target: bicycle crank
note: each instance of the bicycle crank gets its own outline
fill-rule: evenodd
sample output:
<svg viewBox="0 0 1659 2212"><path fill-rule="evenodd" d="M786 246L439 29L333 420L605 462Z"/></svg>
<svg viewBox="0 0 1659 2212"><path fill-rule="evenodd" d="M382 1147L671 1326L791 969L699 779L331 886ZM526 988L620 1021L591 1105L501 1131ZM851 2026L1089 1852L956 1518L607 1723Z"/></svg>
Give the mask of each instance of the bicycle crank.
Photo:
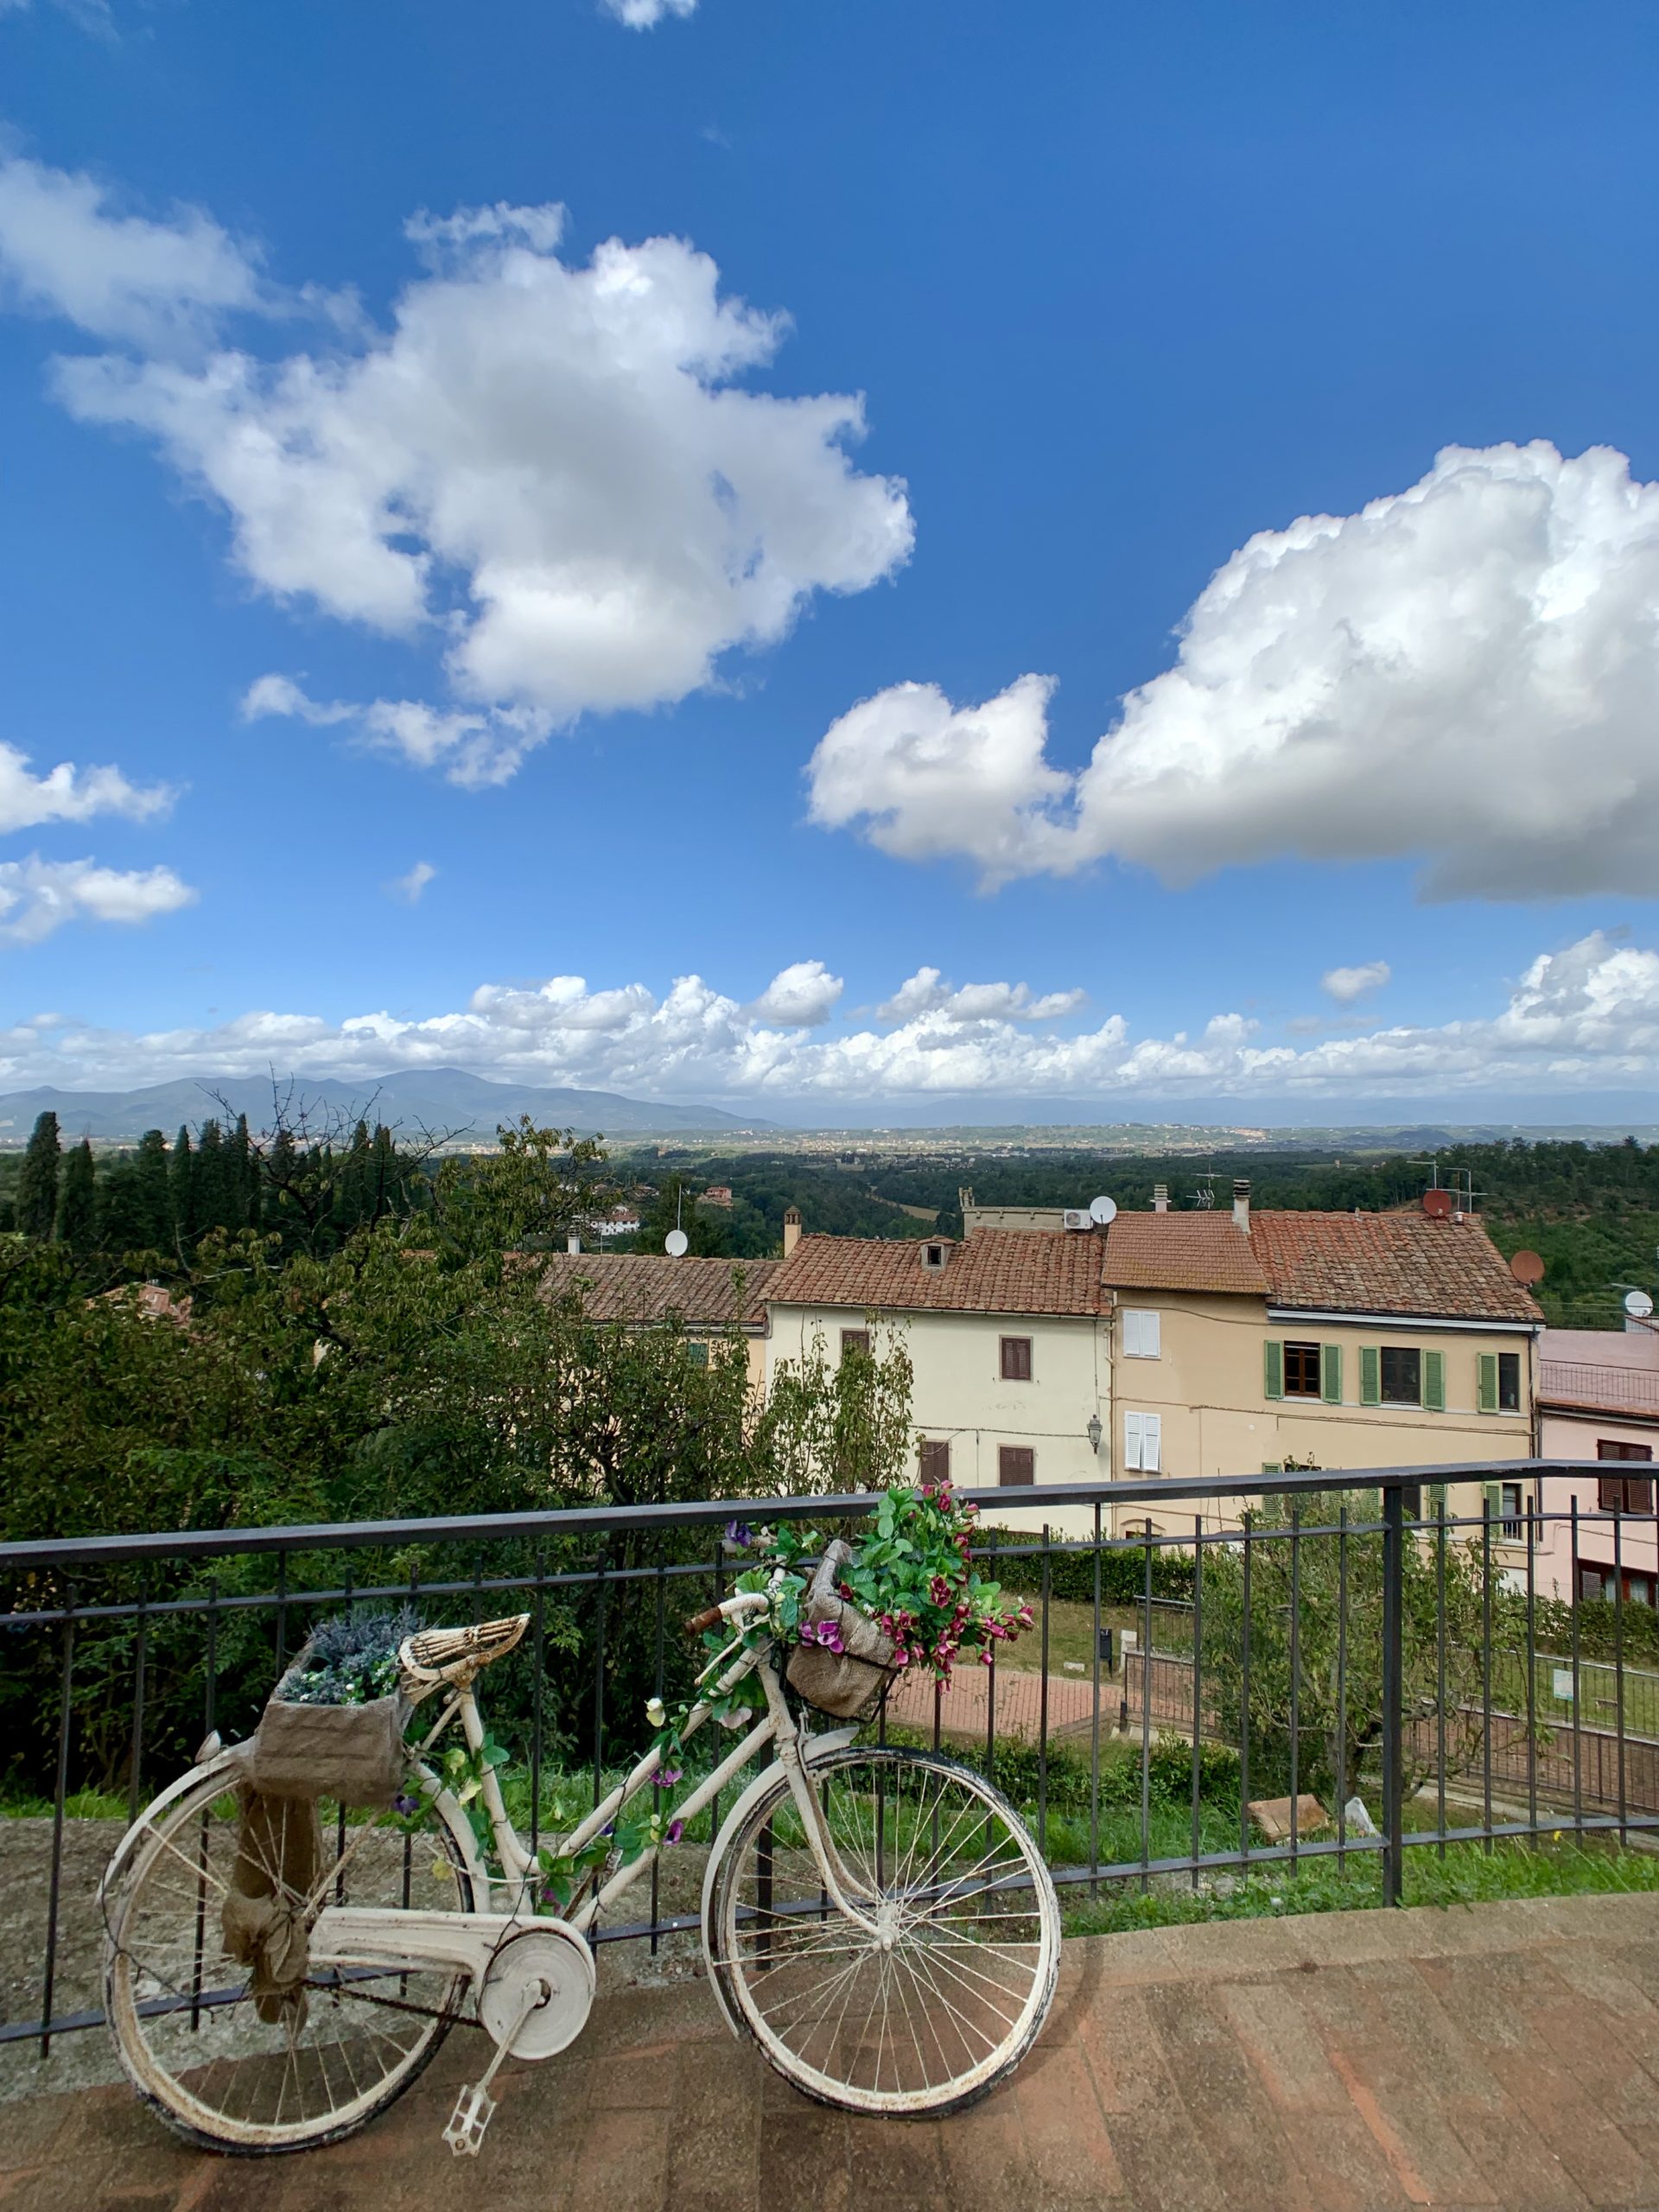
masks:
<svg viewBox="0 0 1659 2212"><path fill-rule="evenodd" d="M586 2023L594 1994L594 1975L589 1947L577 1936L561 1926L529 1927L504 1942L492 1959L478 1995L478 2017L498 2046L484 2074L476 2084L463 2086L443 2138L456 2157L477 2155L498 2104L490 2093L497 2072L509 2056L536 2061L553 2055L573 2042Z"/></svg>

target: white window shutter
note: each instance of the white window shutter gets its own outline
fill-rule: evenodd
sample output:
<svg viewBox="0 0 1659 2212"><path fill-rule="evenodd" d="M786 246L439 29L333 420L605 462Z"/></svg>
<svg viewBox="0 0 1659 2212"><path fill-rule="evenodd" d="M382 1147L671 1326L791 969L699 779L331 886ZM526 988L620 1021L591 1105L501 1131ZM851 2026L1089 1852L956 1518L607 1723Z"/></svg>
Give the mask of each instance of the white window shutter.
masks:
<svg viewBox="0 0 1659 2212"><path fill-rule="evenodd" d="M1126 1471L1137 1471L1141 1468L1143 1443L1143 1415L1135 1412L1126 1412L1124 1417L1124 1463Z"/></svg>
<svg viewBox="0 0 1659 2212"><path fill-rule="evenodd" d="M1160 1314L1156 1310L1141 1309L1124 1309L1124 1350L1127 1357L1153 1358L1160 1357Z"/></svg>
<svg viewBox="0 0 1659 2212"><path fill-rule="evenodd" d="M1155 1310L1146 1311L1142 1317L1143 1355L1150 1358L1160 1357L1160 1314Z"/></svg>
<svg viewBox="0 0 1659 2212"><path fill-rule="evenodd" d="M1160 1467L1161 1419L1160 1414L1147 1414L1141 1416L1143 1432L1141 1468L1143 1471L1159 1471Z"/></svg>

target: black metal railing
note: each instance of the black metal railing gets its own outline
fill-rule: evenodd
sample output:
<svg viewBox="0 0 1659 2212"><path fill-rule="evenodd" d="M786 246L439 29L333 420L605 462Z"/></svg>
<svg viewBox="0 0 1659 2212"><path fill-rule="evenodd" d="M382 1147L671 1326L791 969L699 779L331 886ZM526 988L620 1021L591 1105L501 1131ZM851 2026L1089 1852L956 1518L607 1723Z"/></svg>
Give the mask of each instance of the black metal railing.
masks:
<svg viewBox="0 0 1659 2212"><path fill-rule="evenodd" d="M1533 1462L1199 1480L1166 1478L972 1493L983 1514L982 1569L1030 1593L1036 1621L1021 1646L942 1686L907 1678L875 1724L893 1739L931 1742L972 1759L1023 1805L1058 1880L1074 1896L1165 1884L1219 1887L1266 1868L1371 1866L1381 1902L1400 1902L1410 1853L1564 1833L1615 1843L1659 1827L1659 1620L1627 1595L1624 1567L1659 1538L1659 1520L1591 1510L1596 1463ZM721 1534L734 1515L850 1528L877 1502L853 1495L34 1541L0 1547L0 1718L8 1754L0 1860L14 1930L0 1978L0 2044L52 2039L100 2022L96 1882L126 1822L191 1764L204 1738L244 1735L312 1620L343 1608L410 1604L435 1623L527 1610L530 1633L485 1685L486 1712L512 1759L532 1840L557 1796L591 1802L645 1736L645 1700L684 1688L692 1663L675 1631L745 1564ZM645 1916L597 1929L597 1941L659 1943L696 1925L665 1902L656 1869ZM1575 1563L1592 1528L1612 1561L1611 1598L1586 1600ZM1501 1478L1527 1498L1520 1563L1484 1486ZM1567 1562L1561 1599L1539 1586L1541 1567L1559 1551ZM1569 1506L1543 1512L1544 1478L1571 1477Z"/></svg>

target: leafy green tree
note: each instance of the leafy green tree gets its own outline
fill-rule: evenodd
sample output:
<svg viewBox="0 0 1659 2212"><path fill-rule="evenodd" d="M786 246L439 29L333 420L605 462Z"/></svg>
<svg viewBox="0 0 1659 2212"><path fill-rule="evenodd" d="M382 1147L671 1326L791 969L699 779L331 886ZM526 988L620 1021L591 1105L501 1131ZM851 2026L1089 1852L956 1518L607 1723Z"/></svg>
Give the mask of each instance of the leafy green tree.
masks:
<svg viewBox="0 0 1659 2212"><path fill-rule="evenodd" d="M869 1349L849 1347L832 1367L821 1332L814 1336L798 1359L778 1361L756 1434L756 1457L767 1486L779 1495L873 1491L907 1477L915 1452L912 1413L912 1368L902 1329L868 1316Z"/></svg>
<svg viewBox="0 0 1659 2212"><path fill-rule="evenodd" d="M498 1259L507 1252L558 1249L570 1232L588 1230L615 1202L616 1189L602 1169L607 1156L598 1138L578 1138L574 1130L539 1128L525 1115L514 1125L498 1128L499 1152L493 1154L452 1155L442 1161L435 1179L435 1211L446 1249L456 1259Z"/></svg>
<svg viewBox="0 0 1659 2212"><path fill-rule="evenodd" d="M181 1125L175 1138L169 1163L169 1194L175 1238L181 1257L188 1255L198 1232L195 1177L196 1161L188 1126Z"/></svg>
<svg viewBox="0 0 1659 2212"><path fill-rule="evenodd" d="M98 1239L96 1167L90 1141L83 1138L79 1144L71 1148L63 1163L60 1181L55 1230L56 1239L80 1258L95 1249Z"/></svg>
<svg viewBox="0 0 1659 2212"><path fill-rule="evenodd" d="M1252 1795L1267 1796L1289 1788L1293 1737L1297 1745L1297 1782L1333 1811L1359 1790L1366 1765L1379 1774L1383 1757L1382 1537L1376 1530L1382 1508L1376 1492L1307 1494L1296 1501L1273 1499L1249 1515L1248 1600L1243 1547L1204 1547L1200 1649L1202 1677L1224 1739L1237 1743L1247 1725ZM1478 1546L1420 1537L1408 1527L1403 1572L1404 1787L1414 1791L1438 1764L1440 1726L1444 1721L1449 1773L1476 1758L1480 1740L1484 1580ZM1344 1520L1357 1522L1369 1533L1342 1533Z"/></svg>
<svg viewBox="0 0 1659 2212"><path fill-rule="evenodd" d="M166 1142L160 1130L146 1131L136 1153L124 1154L106 1167L99 1190L98 1239L102 1250L112 1255L129 1255L147 1269L174 1247L172 1205Z"/></svg>
<svg viewBox="0 0 1659 2212"><path fill-rule="evenodd" d="M53 1236L56 1215L60 1148L59 1124L55 1113L48 1109L38 1116L24 1154L16 1202L16 1225L23 1236L43 1242Z"/></svg>

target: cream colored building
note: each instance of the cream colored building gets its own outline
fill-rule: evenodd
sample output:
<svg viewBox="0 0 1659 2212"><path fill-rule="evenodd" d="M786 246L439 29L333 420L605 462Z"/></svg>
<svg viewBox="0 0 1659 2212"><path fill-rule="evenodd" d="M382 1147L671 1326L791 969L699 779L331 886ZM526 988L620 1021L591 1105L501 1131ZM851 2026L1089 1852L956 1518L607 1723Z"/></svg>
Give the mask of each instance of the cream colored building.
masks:
<svg viewBox="0 0 1659 2212"><path fill-rule="evenodd" d="M1120 1214L1105 1234L1102 1277L1111 1294L1114 1475L1239 1476L1296 1465L1351 1470L1525 1459L1531 1452L1540 1311L1473 1217L1423 1211L1369 1215L1254 1211L1243 1187L1230 1211ZM1148 1513L1155 1534L1191 1525L1192 1507ZM1451 1510L1478 1515L1484 1489L1468 1484L1452 1491ZM1505 1510L1501 1487L1492 1496L1495 1515Z"/></svg>
<svg viewBox="0 0 1659 2212"><path fill-rule="evenodd" d="M963 1243L799 1238L767 1287L767 1370L821 1338L831 1357L871 1327L903 1327L914 1369L914 1414L919 1436L961 1486L1008 1489L1012 1520L1086 1534L1093 1510L1039 1505L1043 1487L1111 1478L1247 1477L1294 1463L1340 1471L1526 1459L1531 1451L1540 1312L1473 1217L1415 1211L1386 1216L1253 1211L1243 1186L1229 1211L1119 1214L1107 1229L1058 1229L1051 1210L976 1210ZM1116 1532L1174 1534L1192 1526L1196 1509L1184 1503L1119 1510ZM1487 1486L1502 1527L1524 1510L1497 1478ZM1452 1510L1479 1515L1484 1489L1471 1484L1451 1496ZM1233 1523L1237 1509L1208 1507L1205 1525Z"/></svg>
<svg viewBox="0 0 1659 2212"><path fill-rule="evenodd" d="M1545 1524L1535 1571L1537 1588L1554 1597L1612 1598L1618 1589L1626 1602L1659 1606L1659 1534L1653 1463L1659 1436L1659 1333L1643 1321L1618 1332L1546 1329L1540 1342L1539 1455L1546 1459L1595 1462L1580 1472L1544 1477L1542 1507L1555 1517ZM1573 1508L1579 1513L1575 1548Z"/></svg>
<svg viewBox="0 0 1659 2212"><path fill-rule="evenodd" d="M1109 1395L1099 1242L1089 1236L982 1229L963 1242L800 1236L768 1284L767 1372L822 1345L831 1362L884 1331L901 1331L913 1370L912 1408L923 1471L949 1477L961 1488L1001 1487L1009 1492L1011 1508L1049 1484L1098 1480L1103 1474ZM1039 1516L1009 1512L1016 1524Z"/></svg>

